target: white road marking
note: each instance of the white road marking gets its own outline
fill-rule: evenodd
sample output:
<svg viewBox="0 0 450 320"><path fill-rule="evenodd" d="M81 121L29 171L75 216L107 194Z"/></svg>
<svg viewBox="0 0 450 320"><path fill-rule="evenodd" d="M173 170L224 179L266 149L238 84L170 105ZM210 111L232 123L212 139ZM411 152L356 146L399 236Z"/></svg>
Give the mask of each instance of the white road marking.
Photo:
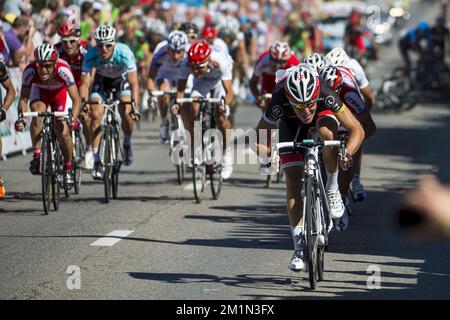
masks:
<svg viewBox="0 0 450 320"><path fill-rule="evenodd" d="M104 237L103 237L92 243L91 242L91 246L112 246L130 234L134 232L134 230L116 230L114 231L109 233Z"/></svg>

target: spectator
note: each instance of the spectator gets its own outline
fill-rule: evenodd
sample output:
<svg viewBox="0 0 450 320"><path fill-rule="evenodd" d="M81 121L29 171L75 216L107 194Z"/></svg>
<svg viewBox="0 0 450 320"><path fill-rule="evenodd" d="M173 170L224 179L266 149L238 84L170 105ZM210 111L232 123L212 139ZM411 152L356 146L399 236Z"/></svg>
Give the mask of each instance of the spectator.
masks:
<svg viewBox="0 0 450 320"><path fill-rule="evenodd" d="M6 63L10 65L18 66L22 65L24 67L28 60L27 59L32 57L34 48L32 41L35 31L34 27L30 23L28 17L20 16L15 19L11 29L4 33L4 38L9 49L10 53L9 61Z"/></svg>
<svg viewBox="0 0 450 320"><path fill-rule="evenodd" d="M1 20L0 21L0 60L3 61L7 62L9 60L10 56L10 54L9 47L8 47L4 38L3 29L3 24Z"/></svg>

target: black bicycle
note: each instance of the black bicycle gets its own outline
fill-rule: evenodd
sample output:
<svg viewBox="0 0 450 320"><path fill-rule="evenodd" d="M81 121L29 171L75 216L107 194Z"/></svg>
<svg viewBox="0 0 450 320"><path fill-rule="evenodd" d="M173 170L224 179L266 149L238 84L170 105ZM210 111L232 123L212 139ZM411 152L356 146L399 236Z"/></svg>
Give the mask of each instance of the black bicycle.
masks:
<svg viewBox="0 0 450 320"><path fill-rule="evenodd" d="M205 198L205 190L208 182L211 187L212 196L214 200L218 200L221 190L223 181L221 176L222 168L222 164L216 161L216 150L222 147L222 141L217 141L216 137L210 129L216 129L215 112L215 106L219 105L222 111L226 109L225 98L200 98L180 98L176 100L179 104L196 102L200 104L200 111L195 121L201 125L199 132L201 132L201 150L196 150L195 146L193 146L194 159L198 158L198 163L193 159L193 180L192 178L195 199L198 204Z"/></svg>
<svg viewBox="0 0 450 320"><path fill-rule="evenodd" d="M26 117L43 117L43 129L41 133L41 165L40 169L41 173L42 191L42 197L44 210L44 214L48 215L52 202L54 211L59 211L60 199L60 191L62 186L67 196L69 190L68 186L64 183L63 174L63 159L54 127L54 117L66 117L68 116L67 112L59 112L47 111L45 112L27 112L19 114L19 119Z"/></svg>
<svg viewBox="0 0 450 320"><path fill-rule="evenodd" d="M82 137L82 125L78 120L78 125L76 129L72 130L71 133L73 145L73 154L72 158L73 160L72 164L74 176L74 190L75 194L79 194L81 185L82 175L82 163L85 157L85 150L84 143ZM70 110L69 112L69 120L71 124L73 122Z"/></svg>
<svg viewBox="0 0 450 320"><path fill-rule="evenodd" d="M117 100L112 100L111 98L104 102L92 101L86 102L86 105L99 105L104 107L105 109L101 123L101 141L99 147L99 154L100 166L102 173L102 177L104 184L105 203L109 203L111 197L116 200L118 196L118 188L119 174L122 163L123 155L123 151L121 142L119 121L117 115L117 107L120 106L131 105L132 109L131 113L134 113L139 120L140 115L134 110L134 101L124 102ZM114 88L111 92L110 97L114 92Z"/></svg>
<svg viewBox="0 0 450 320"><path fill-rule="evenodd" d="M322 281L324 277L324 254L328 245L329 237L329 232L332 227L332 222L330 204L325 188L324 182L322 178L320 154L323 146L340 146L342 152L345 156L345 140L339 140L319 141L312 139L306 139L300 142L283 142L277 144L278 149L287 148L293 149L296 152L305 152L305 160L303 206L304 210L303 223L303 235L306 241L305 255L307 258L310 287L315 290L318 281Z"/></svg>

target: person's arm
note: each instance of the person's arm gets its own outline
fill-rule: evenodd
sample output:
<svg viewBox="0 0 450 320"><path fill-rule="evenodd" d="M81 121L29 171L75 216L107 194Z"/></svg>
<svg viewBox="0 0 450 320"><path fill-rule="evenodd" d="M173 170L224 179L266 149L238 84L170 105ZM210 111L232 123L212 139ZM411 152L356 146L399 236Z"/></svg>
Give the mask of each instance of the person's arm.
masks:
<svg viewBox="0 0 450 320"><path fill-rule="evenodd" d="M256 143L250 143L249 145L252 151L256 153L261 160L266 160L270 157L271 153L271 138L272 130L277 129L277 125L272 123L267 122L262 116L255 130L256 130ZM264 132L264 129L266 133L265 143L261 143L264 141L260 141L261 134L260 131Z"/></svg>
<svg viewBox="0 0 450 320"><path fill-rule="evenodd" d="M29 98L31 91L31 86L27 85L22 85L20 95L19 101L18 108L19 113L27 112L28 110L28 104Z"/></svg>
<svg viewBox="0 0 450 320"><path fill-rule="evenodd" d="M153 66L151 66L149 71L147 83L147 90L150 91L155 90L154 87L154 79L155 79L158 72L159 68L157 68Z"/></svg>
<svg viewBox="0 0 450 320"><path fill-rule="evenodd" d="M227 105L230 105L232 102L234 98L234 95L232 85L232 80L222 80L222 84L226 93L225 100Z"/></svg>
<svg viewBox="0 0 450 320"><path fill-rule="evenodd" d="M9 108L13 102L16 95L16 91L12 82L9 78L3 82L2 83L2 84L5 89L7 93L3 103L3 108L5 111L9 109Z"/></svg>
<svg viewBox="0 0 450 320"><path fill-rule="evenodd" d="M365 104L368 108L370 112L375 105L375 97L369 84L367 86L361 89L360 90L360 91L364 98L364 99Z"/></svg>
<svg viewBox="0 0 450 320"><path fill-rule="evenodd" d="M364 139L364 131L360 123L353 115L349 108L344 105L340 112L336 114L338 121L348 130L350 134L346 147L346 151L351 157L355 154L361 145Z"/></svg>
<svg viewBox="0 0 450 320"><path fill-rule="evenodd" d="M72 110L72 114L74 122L77 120L80 113L80 107L81 101L77 86L74 84L69 86L68 86L67 90L68 90L69 95L73 102Z"/></svg>
<svg viewBox="0 0 450 320"><path fill-rule="evenodd" d="M257 98L260 96L260 92L258 88L258 85L260 81L260 77L256 76L254 72L249 82L249 86L251 93L255 96L253 97Z"/></svg>
<svg viewBox="0 0 450 320"><path fill-rule="evenodd" d="M132 99L134 100L135 106L138 106L139 104L139 84L138 80L137 71L132 71L127 74L127 78L129 83L131 87L131 91Z"/></svg>
<svg viewBox="0 0 450 320"><path fill-rule="evenodd" d="M79 89L81 99L86 101L90 100L88 98L89 94L89 90L91 82L91 74L89 73L82 73L81 78L81 85Z"/></svg>
<svg viewBox="0 0 450 320"><path fill-rule="evenodd" d="M242 63L244 70L248 70L249 65L248 64L248 58L246 49L245 42L244 40L240 40L238 46L239 53L240 57L240 60Z"/></svg>

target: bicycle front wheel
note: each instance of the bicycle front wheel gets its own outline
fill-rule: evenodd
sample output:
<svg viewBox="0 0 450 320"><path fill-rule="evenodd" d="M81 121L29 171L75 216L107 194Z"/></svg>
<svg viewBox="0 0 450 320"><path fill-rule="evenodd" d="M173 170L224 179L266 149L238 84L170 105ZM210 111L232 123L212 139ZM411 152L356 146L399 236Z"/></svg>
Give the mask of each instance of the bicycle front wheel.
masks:
<svg viewBox="0 0 450 320"><path fill-rule="evenodd" d="M316 288L318 276L317 259L318 249L317 236L318 232L317 227L317 222L316 201L314 191L314 181L313 177L308 177L305 182L305 209L305 213L306 217L304 217L305 221L306 244L307 244L306 250L306 254L308 262L308 267L310 287L314 290Z"/></svg>
<svg viewBox="0 0 450 320"><path fill-rule="evenodd" d="M223 167L219 164L208 165L210 171L209 176L210 176L210 180L212 195L214 200L218 200L221 191L223 179L222 181L221 170L222 172L221 167Z"/></svg>
<svg viewBox="0 0 450 320"><path fill-rule="evenodd" d="M84 158L84 148L83 143L81 137L80 131L78 128L73 134L75 135L74 144L73 162L74 182L74 190L75 194L79 194L81 185L81 176L82 174L81 165Z"/></svg>
<svg viewBox="0 0 450 320"><path fill-rule="evenodd" d="M202 199L204 198L204 194L206 182L206 169L204 165L198 165L194 164L193 171L193 184L194 196L197 203L201 203Z"/></svg>
<svg viewBox="0 0 450 320"><path fill-rule="evenodd" d="M120 168L119 159L119 147L120 149L119 142L119 134L116 130L113 138L112 136L111 146L113 147L111 151L111 155L114 157L112 163L113 164L112 168L113 168L111 176L112 178L112 191L113 199L117 199L118 195L118 185Z"/></svg>
<svg viewBox="0 0 450 320"><path fill-rule="evenodd" d="M50 148L51 152L50 154L54 153L54 162L50 165L55 169L52 172L53 197L53 206L55 211L59 211L60 199L61 183L63 183L62 168L62 158L60 153L58 149L57 143L50 143ZM55 136L53 141L57 141ZM67 191L66 194L67 197Z"/></svg>
<svg viewBox="0 0 450 320"><path fill-rule="evenodd" d="M42 138L41 153L41 172L42 192L42 196L44 212L45 215L48 215L53 195L52 172L52 164L51 157L50 140L48 134L44 133Z"/></svg>
<svg viewBox="0 0 450 320"><path fill-rule="evenodd" d="M105 203L109 203L111 197L112 187L112 182L111 184L112 176L111 153L111 128L106 126L103 138L104 139L103 144L104 148L103 152L104 158L103 160L104 170L103 178L104 182L104 187Z"/></svg>

